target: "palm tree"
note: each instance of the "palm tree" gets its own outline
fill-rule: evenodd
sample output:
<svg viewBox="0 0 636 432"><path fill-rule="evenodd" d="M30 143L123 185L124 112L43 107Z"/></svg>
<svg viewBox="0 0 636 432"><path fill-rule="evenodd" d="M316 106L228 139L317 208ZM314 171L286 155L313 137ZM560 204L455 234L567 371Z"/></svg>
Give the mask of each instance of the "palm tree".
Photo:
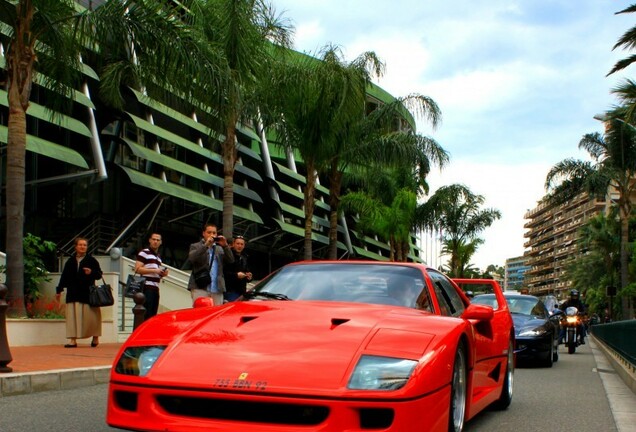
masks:
<svg viewBox="0 0 636 432"><path fill-rule="evenodd" d="M389 260L403 262L407 261L409 249L410 235L415 219L415 214L417 206L417 195L409 189L401 189L395 194L387 194L382 197L377 197L363 191L351 192L343 196L341 204L343 211L360 214L357 226L361 233L376 234L390 245ZM387 197L392 197L391 201L386 205Z"/></svg>
<svg viewBox="0 0 636 432"><path fill-rule="evenodd" d="M636 173L636 130L622 119L615 116L622 111L618 109L609 113L605 125L605 134L593 133L584 135L579 144L579 148L587 150L593 162L570 159L563 160L551 168L546 178L546 188L549 192L548 201L555 204L563 203L582 192L586 192L593 196L605 196L609 193L616 196L612 204L617 206L621 225L620 244L620 257L621 289L626 290L629 283L628 263L629 259L629 220L633 208L631 197L636 188L634 177ZM627 295L621 295L623 319L633 316L633 308Z"/></svg>
<svg viewBox="0 0 636 432"><path fill-rule="evenodd" d="M268 86L269 72L277 58L283 55L284 50L275 48L288 48L291 44L291 29L286 21L276 13L275 9L264 0L206 0L197 24L202 27L207 41L218 48L223 53L229 79L224 88L220 104L209 104L215 107L215 113L220 119L225 134L221 147L224 180L223 193L223 235L230 238L233 233L233 194L235 166L238 158L237 129L238 124L256 118L258 110L268 108L255 98L260 94L259 86Z"/></svg>
<svg viewBox="0 0 636 432"><path fill-rule="evenodd" d="M636 27L633 27L625 33L621 37L614 46L613 50L620 47L627 48L634 48L636 45ZM625 59L619 60L613 67L607 75L608 76L616 72L624 69L636 61L636 56L632 55ZM636 12L636 5L630 5L630 6L616 13L617 14L631 13Z"/></svg>
<svg viewBox="0 0 636 432"><path fill-rule="evenodd" d="M501 213L497 210L492 208L482 209L484 197L480 195L475 195L464 185L456 184L439 188L425 203L418 207L417 219L419 223L419 229L439 230L445 249L450 255L450 272L458 272L462 267L462 260L460 254L465 246L478 238L478 235L496 220L501 218ZM476 248L479 243L475 243Z"/></svg>
<svg viewBox="0 0 636 432"><path fill-rule="evenodd" d="M606 294L606 287L615 285L619 277L616 269L620 269L620 223L617 219L617 208L611 208L609 214L602 213L587 221L578 231L579 239L576 244L577 259L568 262L565 268L564 279L571 282L574 287L585 294L585 301L589 309L601 312L606 306L607 299Z"/></svg>
<svg viewBox="0 0 636 432"><path fill-rule="evenodd" d="M272 95L276 97L272 102L281 115L274 127L278 134L279 143L284 147L298 152L304 164L306 173L306 183L304 187L305 236L304 245L304 259L312 260L312 221L315 203L315 189L319 173L326 169L331 158L342 130L364 116L366 89L372 75L380 76L383 66L374 53L365 52L350 63L345 62L339 48L329 44L322 49L318 60L308 56L296 56L288 63L273 73Z"/></svg>
<svg viewBox="0 0 636 432"><path fill-rule="evenodd" d="M7 209L7 279L15 313L24 314L24 284L22 243L24 218L26 129L26 112L28 108L34 76L40 73L52 91L47 104L49 108L62 107L73 89L81 80L80 59L82 55L90 56L97 49L111 62L99 70L101 81L101 97L116 105L121 103L121 83L138 87L140 83L149 82L165 87L169 84L185 96L198 91L213 91L204 84L192 85L191 76L201 76L201 83L216 84L216 66L206 60L214 57L209 46L200 43L201 38L186 22L187 15L180 6L169 6L162 0L108 0L94 10L78 12L74 0L20 0L16 2L0 2L0 11L12 22L10 39L6 53L7 84L9 108L8 128L6 205ZM108 54L116 56L114 60Z"/></svg>
<svg viewBox="0 0 636 432"><path fill-rule="evenodd" d="M330 216L329 247L328 259L337 259L337 234L339 210L343 177L352 166L369 167L371 172L377 172L378 166L399 167L414 174L416 178L424 179L430 171L433 162L441 168L449 161L448 153L433 139L414 133L411 129L403 130L394 130L396 121L405 114L401 111L407 107L426 118L435 128L441 119L441 113L436 103L431 99L421 95L413 94L381 106L368 115L355 119L352 124L343 126L331 152L328 169ZM374 178L370 175L364 178ZM414 191L418 193L419 186Z"/></svg>
<svg viewBox="0 0 636 432"><path fill-rule="evenodd" d="M477 270L470 262L480 245L483 244L483 239L475 238L470 240L455 242L451 239L444 240L442 246L441 253L450 256L447 265L443 267L443 271L453 278L464 278L479 274Z"/></svg>

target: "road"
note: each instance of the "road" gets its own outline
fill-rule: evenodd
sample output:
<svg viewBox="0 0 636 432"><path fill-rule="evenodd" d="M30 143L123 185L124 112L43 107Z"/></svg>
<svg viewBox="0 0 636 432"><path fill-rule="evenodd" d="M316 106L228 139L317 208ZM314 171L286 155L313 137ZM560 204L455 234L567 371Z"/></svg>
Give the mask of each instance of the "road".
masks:
<svg viewBox="0 0 636 432"><path fill-rule="evenodd" d="M595 432L599 431L610 432L617 431L610 407L594 358L590 345L585 345L577 348L576 354L569 355L563 346L559 346L559 361L552 368L534 367L527 365L519 365L515 372L515 385L512 405L505 411L485 411L468 423L464 429L466 432L487 431L541 431L558 432L562 431Z"/></svg>
<svg viewBox="0 0 636 432"><path fill-rule="evenodd" d="M543 431L612 432L617 430L590 346L586 345L579 348L575 354L567 355L560 346L560 359L552 368L518 367L515 373L515 391L512 403L508 410L502 412L486 411L468 423L465 428L465 432L488 431ZM99 385L72 390L55 391L0 398L0 432L17 432L48 431L54 432L81 431L117 431L104 423L105 414L107 385Z"/></svg>

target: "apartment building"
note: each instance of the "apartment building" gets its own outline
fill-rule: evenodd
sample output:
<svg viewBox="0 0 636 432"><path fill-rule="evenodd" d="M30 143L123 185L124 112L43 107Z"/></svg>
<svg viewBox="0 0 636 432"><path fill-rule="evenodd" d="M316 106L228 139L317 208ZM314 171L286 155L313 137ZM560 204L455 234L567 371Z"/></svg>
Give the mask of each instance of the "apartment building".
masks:
<svg viewBox="0 0 636 432"><path fill-rule="evenodd" d="M526 260L527 269L524 275L524 283L530 294L540 296L550 294L556 295L560 299L565 298L569 289L569 283L562 280L565 264L574 258L575 246L578 238L577 230L592 217L604 211L606 207L606 201L597 197L591 197L586 193L582 193L566 203L556 206L548 204L543 200L538 203L537 207L528 211L525 215L526 222L524 226L527 230L524 235L527 240L524 244L526 251L523 256Z"/></svg>
<svg viewBox="0 0 636 432"><path fill-rule="evenodd" d="M512 258L506 259L505 266L504 289L507 290L519 290L524 287L524 277L525 273L529 268L526 263L527 261L527 256L519 256Z"/></svg>

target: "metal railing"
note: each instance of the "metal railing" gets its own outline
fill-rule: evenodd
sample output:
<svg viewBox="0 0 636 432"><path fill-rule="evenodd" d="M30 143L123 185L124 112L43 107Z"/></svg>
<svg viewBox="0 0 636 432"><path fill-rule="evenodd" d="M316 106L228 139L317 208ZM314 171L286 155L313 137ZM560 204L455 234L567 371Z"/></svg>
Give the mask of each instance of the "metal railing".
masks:
<svg viewBox="0 0 636 432"><path fill-rule="evenodd" d="M594 336L610 348L627 363L631 366L631 370L636 371L636 320L626 320L603 324L592 325L591 330Z"/></svg>
<svg viewBox="0 0 636 432"><path fill-rule="evenodd" d="M162 279L160 286L160 297L159 312L164 311L188 308L192 307L192 302L190 293L187 288L190 273L168 266L169 271L169 275ZM130 274L134 274L135 261L129 258L120 257L120 273L119 294L120 302L119 331L126 332L132 331L134 324L134 315L130 312L135 305L133 300L124 296L126 280Z"/></svg>
<svg viewBox="0 0 636 432"><path fill-rule="evenodd" d="M108 244L117 234L120 228L120 224L113 220L104 217L99 214L89 218L85 227L78 232L74 233L72 237L64 242L60 242L57 247L58 251L63 255L70 256L74 251L74 241L76 237L85 237L88 241L90 254L95 255L104 251Z"/></svg>

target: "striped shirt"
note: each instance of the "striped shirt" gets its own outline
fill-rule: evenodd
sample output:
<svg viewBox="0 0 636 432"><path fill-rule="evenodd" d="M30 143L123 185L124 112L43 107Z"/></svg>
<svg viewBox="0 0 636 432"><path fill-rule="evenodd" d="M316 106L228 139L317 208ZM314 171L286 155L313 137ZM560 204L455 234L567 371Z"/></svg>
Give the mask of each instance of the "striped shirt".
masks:
<svg viewBox="0 0 636 432"><path fill-rule="evenodd" d="M162 261L159 255L154 252L149 248L145 248L137 254L136 260L142 263L144 268L153 269L159 269L162 265ZM159 274L153 273L151 274L146 274L142 275L146 278L145 288L159 290L159 285L161 278Z"/></svg>

